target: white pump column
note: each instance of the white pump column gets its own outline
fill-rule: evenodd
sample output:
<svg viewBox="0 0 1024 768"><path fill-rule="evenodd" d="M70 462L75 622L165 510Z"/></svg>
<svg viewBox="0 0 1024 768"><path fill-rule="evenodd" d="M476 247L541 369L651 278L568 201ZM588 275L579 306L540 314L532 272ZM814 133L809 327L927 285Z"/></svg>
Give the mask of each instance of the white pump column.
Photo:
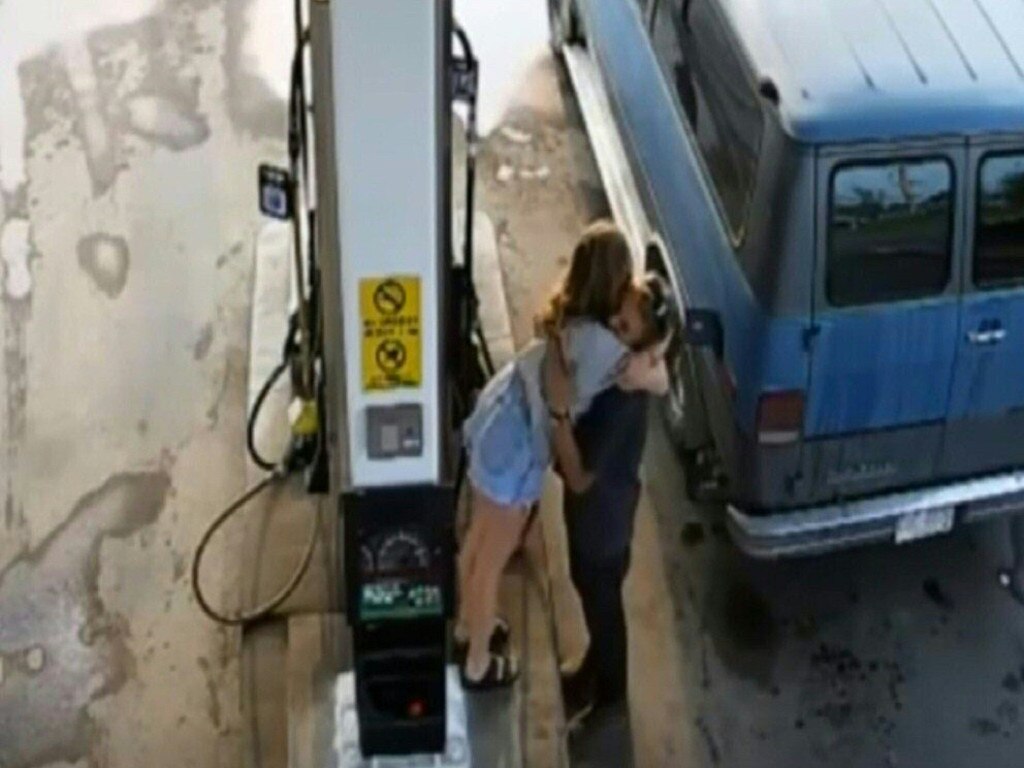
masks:
<svg viewBox="0 0 1024 768"><path fill-rule="evenodd" d="M447 162L449 112L444 81L449 37L446 3L439 0L329 0L332 85L328 104L314 107L333 110L335 189L322 202L323 215L336 215L340 271L336 281L325 280L325 291L337 290L342 337L327 331L327 343L344 345L341 403L335 400L345 446L334 453L345 466L332 466L332 476L342 478L345 491L397 485L436 484L442 482L443 277L449 261Z"/></svg>

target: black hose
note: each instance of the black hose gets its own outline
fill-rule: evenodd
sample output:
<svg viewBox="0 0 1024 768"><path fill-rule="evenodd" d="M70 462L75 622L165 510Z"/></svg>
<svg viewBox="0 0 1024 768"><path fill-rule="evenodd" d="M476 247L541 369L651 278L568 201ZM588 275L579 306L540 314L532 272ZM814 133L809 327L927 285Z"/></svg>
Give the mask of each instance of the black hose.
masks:
<svg viewBox="0 0 1024 768"><path fill-rule="evenodd" d="M489 378L493 376L496 372L495 366L481 325L477 322L475 330L476 334L485 375Z"/></svg>
<svg viewBox="0 0 1024 768"><path fill-rule="evenodd" d="M248 503L270 487L284 481L288 476L288 470L282 466L249 489L219 514L201 538L193 557L191 571L191 584L193 593L200 608L206 616L221 624L236 626L259 620L278 608L293 592L307 572L314 551L319 529L319 507L315 511L307 544L299 565L287 582L271 599L251 610L234 615L229 615L219 612L209 602L201 589L200 570L203 556L213 536L230 518Z"/></svg>
<svg viewBox="0 0 1024 768"><path fill-rule="evenodd" d="M250 453L254 461L265 468L269 464L269 474L242 494L218 515L203 534L193 556L191 571L191 586L198 605L205 615L218 623L235 626L256 621L270 614L289 598L308 571L320 529L319 508L315 509L308 539L298 566L283 587L270 599L257 607L233 616L222 613L213 608L202 591L200 576L201 563L209 543L220 528L247 504L270 487L283 482L290 476L303 468L302 459L290 448L276 466L265 461L256 450L253 437L256 418L268 393L283 371L288 368L290 357L286 357L275 369L264 385L256 399L250 416L247 434ZM318 443L323 434L318 433ZM320 451L319 445L313 456Z"/></svg>
<svg viewBox="0 0 1024 768"><path fill-rule="evenodd" d="M255 442L255 433L257 418L266 398L276 382L289 366L289 362L285 360L277 365L260 390L254 402L247 424L247 431L246 435L248 452L253 462L263 470L272 471L277 467L278 463L267 460L259 452Z"/></svg>
<svg viewBox="0 0 1024 768"><path fill-rule="evenodd" d="M262 469L269 472L273 472L284 463L286 456L276 461L269 461L260 453L256 444L256 431L257 421L267 397L280 376L289 368L293 356L297 350L296 337L298 330L298 318L293 314L289 319L289 323L282 349L281 360L261 387L253 403L246 425L246 440L248 452L253 462Z"/></svg>
<svg viewBox="0 0 1024 768"><path fill-rule="evenodd" d="M467 101L467 123L466 128L467 152L465 182L466 192L466 211L463 244L463 287L466 299L465 308L464 325L476 339L481 364L488 378L495 373L495 366L480 323L478 311L479 303L474 284L474 220L476 183L477 129L477 106L475 90ZM462 54L470 70L478 72L479 66L470 39L464 28L456 23L453 27L454 35L462 50Z"/></svg>
<svg viewBox="0 0 1024 768"><path fill-rule="evenodd" d="M305 47L309 42L310 38L304 22L302 10L302 0L295 0L293 5L296 48L295 59L293 63L292 80L292 90L290 95L294 110L290 118L297 121L295 128L298 132L303 182L304 186L308 185L309 177L308 157L309 143L307 117L307 109L304 72L304 63L303 56Z"/></svg>
<svg viewBox="0 0 1024 768"><path fill-rule="evenodd" d="M271 599L251 610L232 616L221 613L212 607L202 590L200 579L201 562L209 543L218 530L247 504L270 487L283 482L290 476L303 468L302 459L290 446L278 464L271 463L261 456L255 445L255 427L258 416L269 393L284 371L288 369L295 350L295 335L297 328L297 318L293 315L290 319L281 361L264 383L254 402L247 424L247 445L252 461L270 473L242 494L218 515L203 534L193 556L191 572L191 586L198 605L205 615L218 623L235 626L257 621L275 610L288 599L307 572L311 561L319 531L319 508L315 510L307 543L299 563L292 575L285 584ZM317 438L319 443L323 433L318 433ZM318 444L314 457L321 448Z"/></svg>
<svg viewBox="0 0 1024 768"><path fill-rule="evenodd" d="M284 481L293 473L302 470L307 459L296 452L294 441L279 462L268 461L256 447L256 427L259 415L270 392L298 354L301 358L301 386L306 390L312 389L313 355L321 348L318 309L306 298L303 271L301 219L299 204L308 200L309 168L309 143L306 109L303 56L309 37L304 27L300 0L294 0L296 43L292 65L288 112L288 152L292 179L293 241L300 307L290 318L280 361L263 384L254 401L246 424L246 442L249 455L255 464L270 474L247 490L218 515L202 536L193 557L191 571L191 587L200 609L212 620L227 625L241 625L261 619L279 607L293 592L308 571L319 532L319 508L315 512L307 544L298 566L283 587L269 600L253 609L233 616L221 613L212 607L202 590L200 579L201 563L209 543L222 526L252 500L271 487ZM318 279L313 251L314 212L309 210L309 274L311 294L317 289ZM302 200L298 194L300 168L303 193ZM301 330L302 336L298 344L296 337ZM322 431L317 434L318 443L322 437ZM314 456L323 446L319 444Z"/></svg>
<svg viewBox="0 0 1024 768"><path fill-rule="evenodd" d="M472 45L468 35L463 27L457 22L453 24L453 31L463 50L463 54L468 61L476 63L476 59Z"/></svg>

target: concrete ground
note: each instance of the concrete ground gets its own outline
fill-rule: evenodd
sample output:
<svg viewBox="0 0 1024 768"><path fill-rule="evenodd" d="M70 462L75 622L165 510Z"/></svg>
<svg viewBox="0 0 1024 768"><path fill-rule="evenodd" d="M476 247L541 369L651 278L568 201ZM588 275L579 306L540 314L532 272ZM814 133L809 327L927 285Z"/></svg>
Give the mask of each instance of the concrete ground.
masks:
<svg viewBox="0 0 1024 768"><path fill-rule="evenodd" d="M260 161L281 162L284 111L278 76L287 65L289 5L237 0L118 0L111 2L8 0L0 5L0 326L3 342L0 396L0 764L7 768L46 766L235 766L239 764L238 636L207 622L192 602L186 570L201 529L246 482L243 446L251 278L260 220L256 209L255 170ZM238 592L232 569L216 546L207 586L215 599ZM267 23L283 45L263 46Z"/></svg>
<svg viewBox="0 0 1024 768"><path fill-rule="evenodd" d="M678 723L696 738L703 757L693 765L754 766L776 765L869 766L918 766L1012 768L1020 765L1024 739L1024 610L997 586L996 570L1007 561L1006 524L1000 521L909 546L879 546L810 559L775 563L754 561L741 555L723 533L720 508L695 509L682 502L683 484L675 457L659 429L648 445L647 473L649 492L657 514L662 556L666 563L684 669L682 685L692 698L691 716Z"/></svg>
<svg viewBox="0 0 1024 768"><path fill-rule="evenodd" d="M882 546L798 561L758 562L741 555L726 537L721 507L698 507L686 501L681 468L654 414L644 470L646 493L639 512L627 600L631 648L631 706L637 766L838 766L856 768L908 766L1010 768L1021 765L1024 746L1024 611L997 586L996 572L1009 558L1004 521L908 546ZM484 206L494 220L517 341L529 336L529 319L565 263L564 258L581 223L607 210L580 121L558 67L545 55L523 79L484 160Z"/></svg>
<svg viewBox="0 0 1024 768"><path fill-rule="evenodd" d="M206 522L250 477L242 452L254 263L260 245L275 238L255 214L253 170L260 161L281 159L282 72L287 63L287 4L265 0L120 0L102 3L8 0L0 5L0 54L0 327L4 333L0 424L0 767L239 766L245 700L285 698L277 679L240 691L239 637L202 619L188 592L187 559ZM647 493L638 516L635 563L627 587L631 642L632 727L638 766L1019 766L1024 737L1024 613L995 586L995 571L1007 556L1001 524L903 548L875 548L799 562L756 563L740 556L724 536L720 511L683 502L681 473L658 427L653 428L646 467ZM529 337L532 316L561 269L581 225L608 210L578 115L554 61L543 54L523 73L504 67L508 102L490 108L497 126L481 154L481 207L494 233L517 343ZM251 601L290 570L310 518L303 512L287 545L250 560L243 593ZM240 592L237 560L220 543L207 576L212 595L233 606ZM550 744L555 713L548 698L529 723L528 765L559 764L531 744ZM322 581L297 594L296 607L332 611L330 553L320 553ZM270 623L255 641L280 649L289 627ZM551 640L549 628L532 622L527 645ZM519 576L516 595L535 609L538 597ZM283 765L284 753L261 764ZM263 542L280 538L261 528Z"/></svg>

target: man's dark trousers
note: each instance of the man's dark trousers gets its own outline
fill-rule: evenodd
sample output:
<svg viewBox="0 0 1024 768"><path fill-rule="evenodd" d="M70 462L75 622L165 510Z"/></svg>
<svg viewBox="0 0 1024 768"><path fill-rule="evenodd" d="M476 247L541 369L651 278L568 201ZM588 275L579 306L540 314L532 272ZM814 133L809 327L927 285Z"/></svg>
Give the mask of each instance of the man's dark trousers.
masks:
<svg viewBox="0 0 1024 768"><path fill-rule="evenodd" d="M590 638L590 646L583 673L591 677L595 686L595 704L599 706L618 703L627 699L628 644L622 590L629 565L629 555L627 551L620 557L602 562L590 562L574 556L571 563L572 580L580 597Z"/></svg>
<svg viewBox="0 0 1024 768"><path fill-rule="evenodd" d="M647 429L647 396L639 393L625 393L614 387L599 396L577 424L575 433L585 467L595 478L593 485L581 496L566 492L564 508L569 542L572 579L580 597L591 641L583 672L594 679L597 705L625 703L627 691L628 648L622 589L629 566L633 524L640 491L639 475Z"/></svg>

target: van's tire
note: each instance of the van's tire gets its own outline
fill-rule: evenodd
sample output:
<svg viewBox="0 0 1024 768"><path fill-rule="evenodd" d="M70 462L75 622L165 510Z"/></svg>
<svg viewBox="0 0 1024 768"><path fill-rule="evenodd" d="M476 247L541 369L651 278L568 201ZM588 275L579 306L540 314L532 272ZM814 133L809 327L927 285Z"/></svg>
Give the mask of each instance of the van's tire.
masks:
<svg viewBox="0 0 1024 768"><path fill-rule="evenodd" d="M585 44L585 37L580 14L575 0L547 0L549 25L549 42L553 52L560 57L566 45L578 45Z"/></svg>
<svg viewBox="0 0 1024 768"><path fill-rule="evenodd" d="M681 458L685 474L688 494L693 500L703 500L706 494L700 490L706 471L701 468L702 460L713 446L712 438L693 353L683 342L681 334L677 333L668 351L666 358L669 375L669 391L667 395L659 399L658 408L669 439ZM646 268L668 279L667 268L659 248L652 246L647 249ZM683 328L683 318L679 316L677 326Z"/></svg>
<svg viewBox="0 0 1024 768"><path fill-rule="evenodd" d="M669 392L661 401L663 417L670 437L675 445L684 453L694 453L710 446L712 439L692 352L680 341L674 341L667 357L669 376Z"/></svg>
<svg viewBox="0 0 1024 768"><path fill-rule="evenodd" d="M677 350L670 350L667 360L669 367L669 393L660 400L660 409L667 434L681 461L685 475L687 495L691 500L703 503L719 500L722 481L719 464L695 365L692 351L682 343L674 344Z"/></svg>

